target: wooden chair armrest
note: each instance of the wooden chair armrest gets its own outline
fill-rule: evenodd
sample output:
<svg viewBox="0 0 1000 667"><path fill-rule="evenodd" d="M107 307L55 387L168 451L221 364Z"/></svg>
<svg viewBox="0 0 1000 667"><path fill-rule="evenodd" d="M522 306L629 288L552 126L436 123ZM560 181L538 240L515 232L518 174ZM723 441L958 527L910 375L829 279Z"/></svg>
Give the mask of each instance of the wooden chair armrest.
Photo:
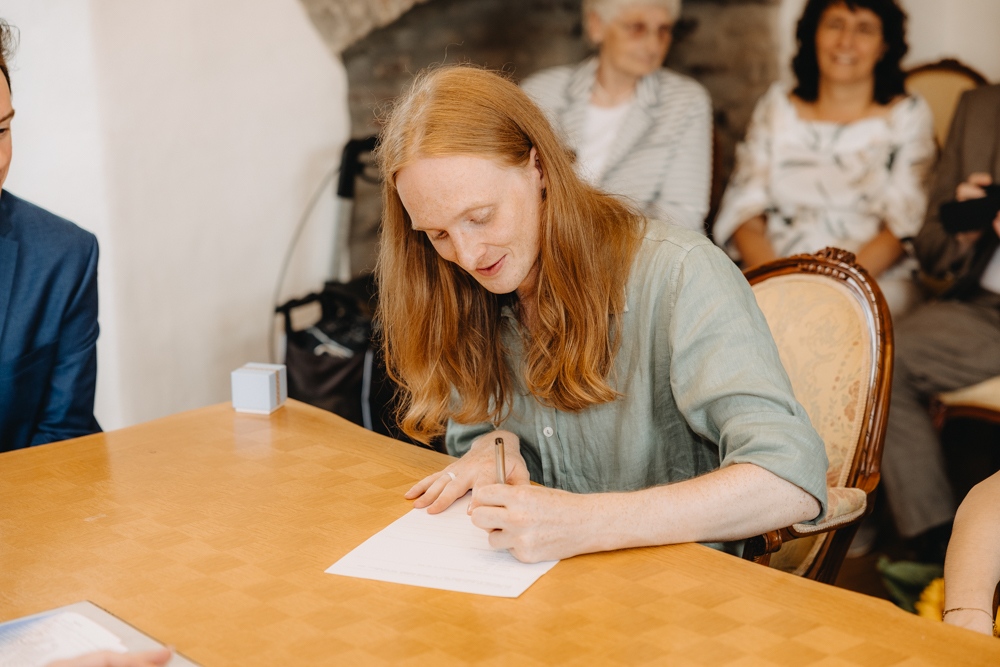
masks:
<svg viewBox="0 0 1000 667"><path fill-rule="evenodd" d="M861 522L872 511L875 490L879 481L879 473L875 472L865 479L856 487L866 493L866 504L857 512L853 512L826 525L808 526L804 524L797 524L781 529L767 532L747 539L744 546L743 558L765 565L769 564L771 554L779 551L783 543L791 540L814 536L851 527Z"/></svg>
<svg viewBox="0 0 1000 667"><path fill-rule="evenodd" d="M752 561L765 566L769 566L771 554L780 550L783 540L783 529L766 532L747 539L744 544L743 559Z"/></svg>
<svg viewBox="0 0 1000 667"><path fill-rule="evenodd" d="M868 504L870 507L874 499L873 495L880 481L880 472L875 472L870 474L865 478L858 481L856 488L862 489L868 496Z"/></svg>
<svg viewBox="0 0 1000 667"><path fill-rule="evenodd" d="M801 533L790 526L782 529L767 532L747 539L744 544L743 559L767 566L770 562L770 555L780 550L783 543L798 539L814 536L845 529L861 522L870 511L869 509L857 517L839 524L824 527L808 533Z"/></svg>
<svg viewBox="0 0 1000 667"><path fill-rule="evenodd" d="M852 526L861 522L868 513L867 509L856 517L834 525L826 526L815 529L808 532L802 532L795 529L793 526L781 530L788 532L788 539L796 539L818 535L843 529Z"/></svg>

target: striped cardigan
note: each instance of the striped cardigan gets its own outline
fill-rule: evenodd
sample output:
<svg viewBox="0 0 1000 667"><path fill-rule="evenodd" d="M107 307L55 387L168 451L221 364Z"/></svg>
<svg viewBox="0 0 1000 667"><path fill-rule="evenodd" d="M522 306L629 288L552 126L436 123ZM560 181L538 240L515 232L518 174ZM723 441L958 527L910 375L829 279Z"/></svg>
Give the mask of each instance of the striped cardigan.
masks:
<svg viewBox="0 0 1000 667"><path fill-rule="evenodd" d="M634 102L618 131L618 136L600 179L600 186L608 192L626 197L641 205L647 215L703 232L704 220L708 212L711 175L711 103L707 91L694 80L667 69L660 69L638 81ZM586 120L587 109L596 75L598 61L596 57L575 65L550 68L535 74L522 81L522 88L543 110L569 148L577 150Z"/></svg>

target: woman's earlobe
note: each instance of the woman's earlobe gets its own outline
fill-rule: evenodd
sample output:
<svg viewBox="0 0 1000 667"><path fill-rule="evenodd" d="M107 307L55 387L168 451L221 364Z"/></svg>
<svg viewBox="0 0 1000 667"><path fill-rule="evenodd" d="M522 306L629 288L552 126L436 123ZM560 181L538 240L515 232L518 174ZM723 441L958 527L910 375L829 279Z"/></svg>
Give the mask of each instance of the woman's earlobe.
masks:
<svg viewBox="0 0 1000 667"><path fill-rule="evenodd" d="M591 11L588 15L586 28L587 36L594 45L599 47L604 37L604 24L597 12Z"/></svg>
<svg viewBox="0 0 1000 667"><path fill-rule="evenodd" d="M535 168L537 171L539 176L540 186L544 189L546 185L545 173L543 169L537 148L533 146L531 149L529 156L529 163L533 158Z"/></svg>

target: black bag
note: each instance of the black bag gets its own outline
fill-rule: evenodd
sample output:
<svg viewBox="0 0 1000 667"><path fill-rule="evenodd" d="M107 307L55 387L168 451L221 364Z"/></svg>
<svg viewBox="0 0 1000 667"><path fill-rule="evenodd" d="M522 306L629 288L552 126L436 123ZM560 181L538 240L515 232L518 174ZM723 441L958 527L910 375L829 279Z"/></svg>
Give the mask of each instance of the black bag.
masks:
<svg viewBox="0 0 1000 667"><path fill-rule="evenodd" d="M980 198L963 201L951 201L941 204L939 211L940 220L945 230L951 234L970 231L983 230L990 228L1000 209L1000 185L995 184L984 187L986 195Z"/></svg>
<svg viewBox="0 0 1000 667"><path fill-rule="evenodd" d="M284 316L286 336L286 359L289 397L332 412L368 429L390 437L417 444L402 432L395 423L396 385L388 378L380 348L373 340L372 325L374 282L371 276L365 276L348 283L327 282L322 292L287 302L276 310ZM294 330L292 324L292 310L318 301L321 307L322 318L313 325L301 330Z"/></svg>

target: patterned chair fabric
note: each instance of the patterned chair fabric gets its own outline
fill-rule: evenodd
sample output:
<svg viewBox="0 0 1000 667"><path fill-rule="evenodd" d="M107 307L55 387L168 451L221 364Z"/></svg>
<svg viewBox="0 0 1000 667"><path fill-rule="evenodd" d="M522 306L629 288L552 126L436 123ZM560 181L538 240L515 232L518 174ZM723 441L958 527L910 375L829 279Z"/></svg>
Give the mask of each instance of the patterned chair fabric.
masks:
<svg viewBox="0 0 1000 667"><path fill-rule="evenodd" d="M848 287L828 277L804 273L774 276L753 286L757 301L768 322L796 396L825 443L830 465L827 477L830 494L827 518L818 526L795 525L796 531L806 534L851 522L865 512L867 495L860 489L844 488L853 464L865 419L873 368L869 315ZM771 558L770 566L801 575L810 567L829 532L785 543Z"/></svg>

